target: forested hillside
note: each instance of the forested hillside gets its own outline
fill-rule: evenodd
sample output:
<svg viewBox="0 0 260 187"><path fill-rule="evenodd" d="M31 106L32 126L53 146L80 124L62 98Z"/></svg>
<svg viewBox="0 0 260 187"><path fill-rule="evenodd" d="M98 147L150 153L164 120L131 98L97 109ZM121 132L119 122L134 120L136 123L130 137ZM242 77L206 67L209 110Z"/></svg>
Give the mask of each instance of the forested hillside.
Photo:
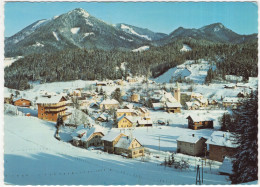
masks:
<svg viewBox="0 0 260 187"><path fill-rule="evenodd" d="M10 88L21 89L21 90L30 88L29 81L53 82L58 81L67 81L80 79L83 80L99 80L124 78L129 72L133 75L144 75L148 77L157 77L169 69L183 63L186 60L197 60L203 58L209 60L213 60L217 62L217 70L222 76L229 74L242 76L246 79L251 76L257 76L257 43L235 44L217 44L202 40L179 40L170 44L160 47L151 47L149 50L141 52L131 52L116 50L107 51L101 50L74 49L50 54L35 54L26 56L14 63L9 67L5 68L5 86ZM179 52L184 43L188 45L193 49L187 52ZM126 71L119 68L122 62L127 62Z"/></svg>

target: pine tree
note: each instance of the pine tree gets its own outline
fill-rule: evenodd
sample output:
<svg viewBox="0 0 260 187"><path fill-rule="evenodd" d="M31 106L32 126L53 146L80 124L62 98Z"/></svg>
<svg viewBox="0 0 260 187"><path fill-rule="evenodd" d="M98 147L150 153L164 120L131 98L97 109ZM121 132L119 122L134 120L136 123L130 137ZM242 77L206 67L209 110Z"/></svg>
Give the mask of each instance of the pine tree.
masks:
<svg viewBox="0 0 260 187"><path fill-rule="evenodd" d="M253 181L258 179L258 136L257 138L258 132L258 91L253 96L253 97L246 100L236 113L236 128L235 133L236 141L239 145L235 155L235 159L233 163L233 173L230 178L233 184L243 183Z"/></svg>

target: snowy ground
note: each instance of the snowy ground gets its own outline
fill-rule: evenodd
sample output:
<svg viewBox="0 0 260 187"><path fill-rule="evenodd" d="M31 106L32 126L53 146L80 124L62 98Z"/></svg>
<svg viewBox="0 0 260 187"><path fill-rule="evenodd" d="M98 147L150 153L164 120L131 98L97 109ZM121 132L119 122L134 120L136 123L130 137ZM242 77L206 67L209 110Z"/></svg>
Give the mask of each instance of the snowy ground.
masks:
<svg viewBox="0 0 260 187"><path fill-rule="evenodd" d="M127 159L117 155L108 154L101 151L90 151L72 146L71 144L56 140L54 137L55 128L53 123L40 120L34 117L18 116L11 116L5 115L4 159L4 180L6 184L33 185L41 184L50 185L119 185L134 185L138 184L143 185L148 184L152 185L187 184L195 184L195 180L196 174L193 167L188 171L181 171L158 165L159 162L153 161L154 157L152 151L151 156L151 161L147 162L141 162L140 159ZM204 184L230 184L226 176L216 174L216 171L213 167L212 171L206 169L204 175ZM162 147L167 147L162 141L161 143ZM147 131L144 127L143 131ZM165 158L161 157L162 161Z"/></svg>

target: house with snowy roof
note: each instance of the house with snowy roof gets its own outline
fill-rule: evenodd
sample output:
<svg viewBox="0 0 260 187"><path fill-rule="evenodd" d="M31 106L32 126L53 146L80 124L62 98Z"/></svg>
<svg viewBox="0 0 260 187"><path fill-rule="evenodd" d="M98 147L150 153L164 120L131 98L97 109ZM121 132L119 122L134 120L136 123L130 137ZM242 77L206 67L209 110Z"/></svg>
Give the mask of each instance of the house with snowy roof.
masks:
<svg viewBox="0 0 260 187"><path fill-rule="evenodd" d="M197 115L190 115L185 119L188 119L188 128L195 130L206 128L213 128L213 123L214 119L206 116L205 115L201 116Z"/></svg>
<svg viewBox="0 0 260 187"><path fill-rule="evenodd" d="M59 115L63 117L64 122L71 113L66 113L67 107L66 109L67 104L66 101L67 101L65 97L60 95L49 95L47 96L43 96L39 97L36 103L37 103L38 107L38 118L49 121L57 121L57 119Z"/></svg>
<svg viewBox="0 0 260 187"><path fill-rule="evenodd" d="M123 115L117 118L117 127L120 128L128 128L133 127L136 121L135 122L135 118L136 117Z"/></svg>
<svg viewBox="0 0 260 187"><path fill-rule="evenodd" d="M135 126L140 127L146 127L154 125L153 124L152 120L150 119L138 119L137 121L137 125Z"/></svg>
<svg viewBox="0 0 260 187"><path fill-rule="evenodd" d="M222 131L216 131L212 133L210 138L206 141L206 143L208 146L209 155L209 159L218 161L222 162L226 156L231 157L235 155L236 149L239 145L234 142L235 140L235 139L231 133Z"/></svg>
<svg viewBox="0 0 260 187"><path fill-rule="evenodd" d="M136 111L133 109L117 109L116 113L117 117L124 116L122 115L129 116L133 116L137 115Z"/></svg>
<svg viewBox="0 0 260 187"><path fill-rule="evenodd" d="M86 127L83 125L79 125L76 130L71 134L72 138L72 144L76 146L81 146L87 148L91 146L102 146L102 142L101 140L104 135L101 129L97 127Z"/></svg>
<svg viewBox="0 0 260 187"><path fill-rule="evenodd" d="M207 107L208 105L208 100L205 98L199 99L201 98L195 98L195 99L200 105L200 107Z"/></svg>
<svg viewBox="0 0 260 187"><path fill-rule="evenodd" d="M241 104L241 103L239 99L240 98L234 97L225 97L222 102L223 107L230 107L234 109L235 108Z"/></svg>
<svg viewBox="0 0 260 187"><path fill-rule="evenodd" d="M140 100L140 95L136 93L133 93L130 97L130 101L133 102L138 103Z"/></svg>
<svg viewBox="0 0 260 187"><path fill-rule="evenodd" d="M107 86L107 82L98 81L97 83L96 81L96 86Z"/></svg>
<svg viewBox="0 0 260 187"><path fill-rule="evenodd" d="M29 107L33 104L32 103L29 99L23 98L15 98L14 97L13 102L15 106L24 107L28 108Z"/></svg>
<svg viewBox="0 0 260 187"><path fill-rule="evenodd" d="M196 134L192 134L190 135L186 135L180 136L177 140L177 152L180 153L186 154L194 156L198 156L205 155L205 153L207 150L206 143L207 139L201 136L195 135Z"/></svg>
<svg viewBox="0 0 260 187"><path fill-rule="evenodd" d="M107 113L103 113L101 114L97 117L97 121L104 122L108 121L108 114Z"/></svg>
<svg viewBox="0 0 260 187"><path fill-rule="evenodd" d="M200 108L200 106L199 102L195 101L191 102L185 102L185 109L188 110L196 110Z"/></svg>
<svg viewBox="0 0 260 187"><path fill-rule="evenodd" d="M119 102L117 100L113 99L105 99L107 100L103 100L100 104L99 107L100 105L100 109L105 109L105 110L114 108L118 108L119 106Z"/></svg>
<svg viewBox="0 0 260 187"><path fill-rule="evenodd" d="M102 137L101 141L102 140L104 146L104 150L105 152L114 153L114 147L119 140L122 136L126 136L125 134L118 132L112 131L110 132L103 137Z"/></svg>
<svg viewBox="0 0 260 187"><path fill-rule="evenodd" d="M190 98L193 99L193 98L196 99L202 99L203 97L204 96L200 93L198 93L192 92Z"/></svg>
<svg viewBox="0 0 260 187"><path fill-rule="evenodd" d="M167 111L169 113L180 113L181 112L181 108L182 106L179 102L175 102L171 103L172 102L166 102L165 105L165 111Z"/></svg>
<svg viewBox="0 0 260 187"><path fill-rule="evenodd" d="M115 154L121 155L130 158L135 158L140 156L144 156L144 148L139 141L135 138L131 138L128 136L121 136L118 142L114 145Z"/></svg>
<svg viewBox="0 0 260 187"><path fill-rule="evenodd" d="M164 105L161 103L152 103L152 106L154 110L163 110L164 109Z"/></svg>
<svg viewBox="0 0 260 187"><path fill-rule="evenodd" d="M142 117L146 117L150 116L150 111L145 107L139 107L138 110L140 115L138 115Z"/></svg>

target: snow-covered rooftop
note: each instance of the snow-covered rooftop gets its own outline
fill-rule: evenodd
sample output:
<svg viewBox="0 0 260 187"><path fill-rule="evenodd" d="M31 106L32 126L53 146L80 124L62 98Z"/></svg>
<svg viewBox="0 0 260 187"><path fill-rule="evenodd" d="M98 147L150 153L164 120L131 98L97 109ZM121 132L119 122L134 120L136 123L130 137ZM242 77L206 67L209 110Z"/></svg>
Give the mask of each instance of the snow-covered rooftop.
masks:
<svg viewBox="0 0 260 187"><path fill-rule="evenodd" d="M130 147L131 143L133 140L134 139L130 139L128 136L125 136L121 137L117 144L114 146L119 148L128 149Z"/></svg>
<svg viewBox="0 0 260 187"><path fill-rule="evenodd" d="M186 118L191 117L193 121L193 122L208 121L214 121L214 119L210 117L203 115L204 116L191 114Z"/></svg>
<svg viewBox="0 0 260 187"><path fill-rule="evenodd" d="M63 97L65 101L66 99L61 95L53 95L48 97L44 96L39 97L36 103L43 104L43 103L50 104L54 104L59 103L62 98Z"/></svg>
<svg viewBox="0 0 260 187"><path fill-rule="evenodd" d="M193 134L191 135L187 135L189 136L185 135L181 136L176 140L179 141L191 143L196 143L202 138L204 137L198 136L197 134Z"/></svg>
<svg viewBox="0 0 260 187"><path fill-rule="evenodd" d="M223 102L238 103L239 102L239 98L235 97L226 97L223 99Z"/></svg>
<svg viewBox="0 0 260 187"><path fill-rule="evenodd" d="M166 107L171 108L183 107L182 106L179 102L170 103L172 102L166 102Z"/></svg>
<svg viewBox="0 0 260 187"><path fill-rule="evenodd" d="M238 145L234 143L234 139L235 140L231 133L227 132L220 131L216 131L212 133L211 138L208 139L206 143L207 144L215 145L220 146L235 148L239 146Z"/></svg>
<svg viewBox="0 0 260 187"><path fill-rule="evenodd" d="M105 99L107 100L103 100L100 104L118 104L120 103L116 100L114 99Z"/></svg>
<svg viewBox="0 0 260 187"><path fill-rule="evenodd" d="M107 141L112 141L116 138L121 134L123 133L117 132L112 131L110 132L102 138L102 140Z"/></svg>
<svg viewBox="0 0 260 187"><path fill-rule="evenodd" d="M141 119L137 120L137 123L141 125L152 124L153 123L152 120L146 120Z"/></svg>

